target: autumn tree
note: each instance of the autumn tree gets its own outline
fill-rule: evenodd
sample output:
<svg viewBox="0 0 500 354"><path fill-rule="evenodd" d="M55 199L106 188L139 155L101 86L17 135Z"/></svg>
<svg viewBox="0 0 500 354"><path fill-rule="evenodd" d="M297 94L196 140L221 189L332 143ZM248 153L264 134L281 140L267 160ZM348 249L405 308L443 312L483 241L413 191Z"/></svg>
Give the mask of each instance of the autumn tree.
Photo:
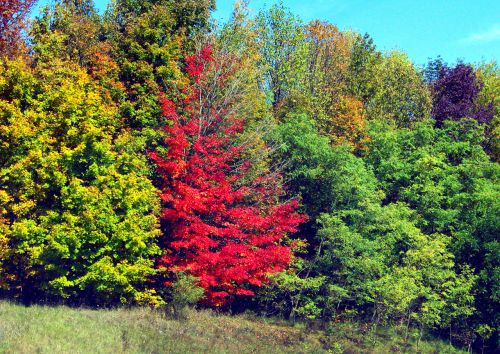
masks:
<svg viewBox="0 0 500 354"><path fill-rule="evenodd" d="M366 103L367 112L370 119L379 119L389 121L399 127L409 127L415 123L429 118L431 109L431 97L427 85L425 85L423 76L410 60L406 54L395 51L384 54L373 70L373 96Z"/></svg>
<svg viewBox="0 0 500 354"><path fill-rule="evenodd" d="M155 274L154 261L160 250L156 242L159 231L159 203L157 192L149 178L148 169L141 142L131 137L131 132L120 129L116 106L101 94L101 88L78 64L69 60L59 46L63 45L65 36L59 32L49 32L34 39L34 65L30 66L19 59L2 62L0 66L0 234L0 293L29 303L41 300L99 305L108 305L122 303L148 303L157 306L161 301L147 282L149 277Z"/></svg>
<svg viewBox="0 0 500 354"><path fill-rule="evenodd" d="M329 136L334 145L348 144L357 151L363 149L364 145L368 138L366 127L367 114L361 101L353 96L347 95L342 95L333 102L329 109L330 119L326 121L319 121L318 125L322 132Z"/></svg>
<svg viewBox="0 0 500 354"><path fill-rule="evenodd" d="M350 38L344 33L338 30L337 26L325 22L313 21L305 26L305 37L309 47L307 65L307 70L303 86L305 90L299 91L296 96L297 101L302 99L302 105L309 114L317 121L319 130L331 139L333 144L337 145L347 143L356 148L361 148L366 137L365 126L366 115L363 104L360 100L348 92L348 70L350 65L352 45Z"/></svg>
<svg viewBox="0 0 500 354"><path fill-rule="evenodd" d="M490 126L486 127L486 137L485 148L495 161L500 161L500 68L496 62L488 62L478 66L476 75L483 84L482 88L478 95L477 104L481 107L486 107L491 108L493 115Z"/></svg>
<svg viewBox="0 0 500 354"><path fill-rule="evenodd" d="M213 52L214 60L221 62L219 73L215 72L206 74L224 76L224 86L212 85L212 90L219 91L215 99L222 103L230 110L231 114L247 119L252 123L256 123L269 115L269 106L266 101L266 97L259 84L263 69L258 64L261 57L256 41L258 36L258 31L255 27L254 20L250 19L249 10L245 2L236 2L231 19L227 24L223 26L219 34L214 39ZM219 81L214 78L213 82Z"/></svg>
<svg viewBox="0 0 500 354"><path fill-rule="evenodd" d="M486 124L490 124L494 114L492 106L483 106L479 105L477 100L483 84L478 79L472 66L460 63L453 67L443 66L439 72L438 79L432 84L433 102L432 116L436 119L437 126L441 126L444 120L449 119L458 120L462 118L475 118L479 123Z"/></svg>
<svg viewBox="0 0 500 354"><path fill-rule="evenodd" d="M58 0L51 6L45 7L34 21L31 27L30 34L34 41L39 43L34 49L37 55L45 55L54 51L54 47L41 45L44 39L53 35L58 36L62 42L56 47L60 51L59 56L63 55L77 63L91 75L93 79L99 82L102 93L108 96L108 100L119 102L124 98L125 88L118 78L119 70L117 63L111 56L111 43L103 35L103 20L99 15L92 0Z"/></svg>
<svg viewBox="0 0 500 354"><path fill-rule="evenodd" d="M334 25L326 22L321 22L316 20L307 24L304 29L305 33L305 37L309 44L309 48L307 78L307 83L310 91L314 94L329 96L336 96L337 92L345 91L345 87L347 83L347 72L350 62L350 54L351 48L349 38Z"/></svg>
<svg viewBox="0 0 500 354"><path fill-rule="evenodd" d="M238 140L248 147L242 152L243 158L251 162L251 167L253 176L269 174L270 164L269 153L271 149L267 149L264 137L275 125L276 121L273 116L265 92L261 89L260 80L264 69L258 65L261 56L256 40L258 34L254 21L250 16L246 2L236 2L232 16L229 22L225 24L217 35L213 35L213 60L220 63L216 69L206 73L212 83L203 89L205 97L211 97L211 105L233 117L245 120L244 132L238 136ZM222 77L224 85L217 84Z"/></svg>
<svg viewBox="0 0 500 354"><path fill-rule="evenodd" d="M31 9L36 2L36 0L2 0L0 3L0 56L9 56L13 55L22 47L21 40L22 31L25 29L25 20Z"/></svg>
<svg viewBox="0 0 500 354"><path fill-rule="evenodd" d="M280 202L283 192L280 186L279 176L272 174L255 179L248 178L249 163L240 159L245 146L234 142L246 123L214 108L203 94L203 89L206 85L207 72L217 69L220 63L213 61L211 46L205 46L200 53L187 58L187 72L195 83L184 100L177 104L166 98L162 98L162 113L171 124L165 127L167 135L165 141L168 151L165 155L151 152L151 158L155 161L162 180L162 191L161 198L165 207L162 214L165 225L163 241L166 251L159 263L160 267L174 273L182 272L196 277L200 286L205 290L204 302L213 305L221 305L238 295L253 295L253 289L265 283L269 274L283 270L291 261L291 249L283 240L288 233L294 232L305 216L296 214L297 202ZM217 85L224 85L224 78L220 77Z"/></svg>

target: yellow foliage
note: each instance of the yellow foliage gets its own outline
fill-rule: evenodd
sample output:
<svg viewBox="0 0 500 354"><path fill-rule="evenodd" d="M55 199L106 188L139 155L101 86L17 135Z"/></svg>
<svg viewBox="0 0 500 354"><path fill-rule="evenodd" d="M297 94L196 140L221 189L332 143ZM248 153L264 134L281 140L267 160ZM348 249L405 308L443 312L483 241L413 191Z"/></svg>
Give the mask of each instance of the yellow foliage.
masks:
<svg viewBox="0 0 500 354"><path fill-rule="evenodd" d="M333 94L345 89L347 72L350 62L351 45L349 38L342 33L335 25L329 23L316 20L306 25L305 30L306 39L309 43L309 59L308 63L309 69L309 74L307 78L307 84L310 88L313 94L330 96Z"/></svg>
<svg viewBox="0 0 500 354"><path fill-rule="evenodd" d="M319 122L320 127L331 139L333 144L338 145L347 143L357 149L361 149L367 138L366 127L366 119L362 102L353 96L342 95L332 104L328 112L327 119Z"/></svg>

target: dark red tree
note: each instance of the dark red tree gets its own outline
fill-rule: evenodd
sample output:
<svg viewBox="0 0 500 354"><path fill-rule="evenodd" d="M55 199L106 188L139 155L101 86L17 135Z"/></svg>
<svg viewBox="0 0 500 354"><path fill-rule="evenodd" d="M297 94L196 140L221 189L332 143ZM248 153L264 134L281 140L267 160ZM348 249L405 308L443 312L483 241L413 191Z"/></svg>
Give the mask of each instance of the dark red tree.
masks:
<svg viewBox="0 0 500 354"><path fill-rule="evenodd" d="M21 44L21 33L25 26L26 18L34 4L36 3L36 0L0 0L0 57L5 56L9 56L17 52Z"/></svg>
<svg viewBox="0 0 500 354"><path fill-rule="evenodd" d="M447 119L458 120L462 118L475 118L479 123L486 124L490 123L494 115L493 104L486 107L477 105L477 97L483 85L479 82L473 68L469 65L463 64L459 64L452 68L442 64L439 70L437 79L432 83L433 97L433 108L432 113L438 126L441 126L443 121Z"/></svg>
<svg viewBox="0 0 500 354"><path fill-rule="evenodd" d="M246 147L237 139L244 127L245 121L226 116L207 98L202 94L204 85L212 85L206 74L209 70L218 70L219 63L214 62L211 49L208 45L197 55L187 58L187 72L194 82L186 97L179 105L164 97L161 102L163 114L171 123L165 129L167 134L165 144L169 151L165 154L151 153L163 183L161 198L165 206L162 217L165 224L164 238L166 251L158 265L172 272L184 272L198 278L200 286L205 289L204 302L210 305L222 305L235 295L253 295L252 288L260 286L268 280L268 275L282 270L288 266L291 260L291 248L284 240L285 236L296 231L299 224L305 220L305 216L296 212L298 205L297 201L280 202L283 193L278 174L253 177L249 162L242 159L242 153ZM219 85L224 85L223 76L218 76Z"/></svg>

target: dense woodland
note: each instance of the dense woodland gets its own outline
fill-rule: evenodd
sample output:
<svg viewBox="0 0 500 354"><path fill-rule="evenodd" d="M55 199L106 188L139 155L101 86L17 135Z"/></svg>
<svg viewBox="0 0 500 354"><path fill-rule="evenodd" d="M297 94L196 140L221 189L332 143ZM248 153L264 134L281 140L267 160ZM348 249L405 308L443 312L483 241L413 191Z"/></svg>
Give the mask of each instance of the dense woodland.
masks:
<svg viewBox="0 0 500 354"><path fill-rule="evenodd" d="M97 13L91 0L59 0L31 17L34 0L0 0L0 297L28 304L43 303L93 306L142 305L179 309L188 305L322 323L360 321L370 327L397 325L440 336L459 346L493 351L498 344L500 287L500 69L496 63L447 63L437 57L421 68L413 64L404 52L380 52L369 35L341 30L331 23L316 21L306 23L279 3L251 17L245 2L236 3L231 21L216 26L211 19L214 0L115 0L104 14Z"/></svg>

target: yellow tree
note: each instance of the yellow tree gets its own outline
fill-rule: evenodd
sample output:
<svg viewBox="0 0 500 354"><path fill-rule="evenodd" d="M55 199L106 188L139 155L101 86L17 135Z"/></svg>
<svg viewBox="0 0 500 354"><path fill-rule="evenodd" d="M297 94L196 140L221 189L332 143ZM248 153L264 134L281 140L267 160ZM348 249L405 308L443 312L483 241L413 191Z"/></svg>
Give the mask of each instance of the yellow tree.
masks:
<svg viewBox="0 0 500 354"><path fill-rule="evenodd" d="M50 32L34 40L34 63L26 63L21 59L0 61L0 296L16 297L27 302L43 299L58 301L64 300L97 304L147 302L158 304L159 299L147 283L147 279L154 274L154 260L159 251L155 241L159 233L157 191L150 180L146 159L141 154L141 142L131 136L131 132L120 128L116 105L107 101L97 83L78 64L68 60L61 47L66 36L57 32Z"/></svg>
<svg viewBox="0 0 500 354"><path fill-rule="evenodd" d="M340 31L335 25L326 22L314 21L305 26L305 35L309 45L308 69L304 85L307 89L307 95L302 99L307 111L317 122L322 133L330 137L333 144L349 144L356 148L361 148L366 135L365 128L365 117L363 103L358 99L348 93L347 86L348 73L352 48L352 41L349 36Z"/></svg>
<svg viewBox="0 0 500 354"><path fill-rule="evenodd" d="M40 15L32 25L31 35L38 44L35 48L36 51L45 50L49 51L53 48L45 48L42 44L43 40L50 37L50 32L59 36L62 42L58 49L62 55L77 63L83 68L96 80L100 83L100 90L111 100L119 101L125 97L125 87L118 78L119 70L117 63L110 55L112 47L110 43L102 34L102 18L98 15L92 0L59 0L51 7L45 7Z"/></svg>
<svg viewBox="0 0 500 354"><path fill-rule="evenodd" d="M369 119L379 119L388 121L399 127L411 127L414 123L430 117L431 105L431 99L430 92L424 82L423 75L415 67L405 53L395 51L385 54L375 68L374 75L374 94L370 100L366 103Z"/></svg>
<svg viewBox="0 0 500 354"><path fill-rule="evenodd" d="M325 122L319 122L319 127L328 134L333 144L337 145L344 144L348 144L357 149L362 149L368 138L366 130L366 116L363 104L359 99L350 95L340 95L333 103L329 110L330 119Z"/></svg>
<svg viewBox="0 0 500 354"><path fill-rule="evenodd" d="M334 25L329 23L316 20L310 23L305 26L305 35L309 45L308 70L307 83L312 94L323 94L327 93L334 94L338 94L345 90L346 82L346 77L350 59L350 46L348 38Z"/></svg>
<svg viewBox="0 0 500 354"><path fill-rule="evenodd" d="M481 107L491 107L493 111L494 116L489 127L486 130L487 139L486 148L491 157L496 161L500 161L500 68L496 62L491 62L487 63L484 63L478 67L476 74L483 86L478 96L477 105Z"/></svg>

